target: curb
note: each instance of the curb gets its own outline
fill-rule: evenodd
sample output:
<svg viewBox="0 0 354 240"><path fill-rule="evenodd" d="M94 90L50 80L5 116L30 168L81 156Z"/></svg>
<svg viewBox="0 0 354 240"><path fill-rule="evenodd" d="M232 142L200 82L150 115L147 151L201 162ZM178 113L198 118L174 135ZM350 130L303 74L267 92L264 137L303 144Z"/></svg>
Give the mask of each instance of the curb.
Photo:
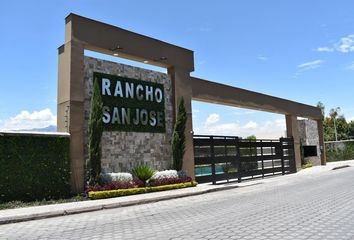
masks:
<svg viewBox="0 0 354 240"><path fill-rule="evenodd" d="M221 191L228 190L250 186L253 185L248 185L246 186L226 186L222 187L203 190L197 192L183 193L178 193L165 196L158 197L147 199L132 200L132 201L112 203L106 204L102 204L95 206L83 207L79 207L74 209L60 210L56 210L47 212L30 214L11 217L0 217L0 225L21 222L56 217L69 215L90 212L108 209L118 208L144 204L151 203L173 199L181 198L190 196L194 196L208 193Z"/></svg>
<svg viewBox="0 0 354 240"><path fill-rule="evenodd" d="M350 165L342 165L340 166L334 167L330 170L336 170L344 168L351 167Z"/></svg>

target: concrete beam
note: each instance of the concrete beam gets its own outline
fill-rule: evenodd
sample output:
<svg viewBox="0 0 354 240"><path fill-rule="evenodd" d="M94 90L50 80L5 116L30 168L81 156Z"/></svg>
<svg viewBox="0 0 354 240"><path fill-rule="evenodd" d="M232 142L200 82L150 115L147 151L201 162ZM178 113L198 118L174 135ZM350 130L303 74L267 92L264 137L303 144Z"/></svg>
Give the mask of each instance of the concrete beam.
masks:
<svg viewBox="0 0 354 240"><path fill-rule="evenodd" d="M247 90L226 85L197 78L191 76L191 83L193 94L193 99L195 100L231 106L251 109L287 115L294 115L318 120L319 119L323 119L322 113L320 108L276 97L271 96L264 94Z"/></svg>
<svg viewBox="0 0 354 240"><path fill-rule="evenodd" d="M194 62L193 51L177 46L143 35L139 34L114 26L100 22L71 13L66 18L66 41L70 41L73 39L78 40L85 44L85 49L91 50L112 55L116 51L120 57L142 62L148 60L150 64L168 68L173 66L185 69L189 72L194 71ZM112 50L118 46L118 45L123 49Z"/></svg>

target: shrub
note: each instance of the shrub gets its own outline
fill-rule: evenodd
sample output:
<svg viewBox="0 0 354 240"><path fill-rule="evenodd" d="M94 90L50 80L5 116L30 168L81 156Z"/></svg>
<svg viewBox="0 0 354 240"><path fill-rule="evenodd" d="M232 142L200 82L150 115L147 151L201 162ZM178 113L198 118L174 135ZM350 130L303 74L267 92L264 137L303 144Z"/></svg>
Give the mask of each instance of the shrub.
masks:
<svg viewBox="0 0 354 240"><path fill-rule="evenodd" d="M91 103L91 109L89 118L88 129L88 140L89 162L89 180L90 184L96 184L99 182L101 170L101 140L103 129L102 117L103 107L102 98L100 93L99 84L97 80L98 79L94 79L94 83L92 96Z"/></svg>
<svg viewBox="0 0 354 240"><path fill-rule="evenodd" d="M312 167L314 165L311 163L306 163L302 165L303 170L304 169Z"/></svg>
<svg viewBox="0 0 354 240"><path fill-rule="evenodd" d="M177 178L179 177L177 171L175 170L167 170L163 171L159 171L155 172L155 173L151 178L151 180L161 179L172 178Z"/></svg>
<svg viewBox="0 0 354 240"><path fill-rule="evenodd" d="M104 173L100 175L101 183L106 184L113 182L120 182L124 183L126 182L130 182L134 179L133 178L131 173L127 173L123 172L117 173L111 172L113 173Z"/></svg>
<svg viewBox="0 0 354 240"><path fill-rule="evenodd" d="M4 202L17 200L26 201L65 198L70 195L70 187L69 183L70 173L70 162L69 151L70 140L69 136L34 135L26 134L22 134L0 133L0 164L1 168L0 179L0 202Z"/></svg>
<svg viewBox="0 0 354 240"><path fill-rule="evenodd" d="M132 172L134 176L143 182L144 182L144 185L146 185L146 181L152 177L155 173L155 170L149 166L147 165L139 165L141 166L137 166L132 169Z"/></svg>
<svg viewBox="0 0 354 240"><path fill-rule="evenodd" d="M186 110L185 111L184 101L183 97L182 97L179 102L178 107L177 117L172 138L172 148L173 162L173 166L175 170L180 171L182 168L183 162L183 158L185 151L185 131L187 119Z"/></svg>
<svg viewBox="0 0 354 240"><path fill-rule="evenodd" d="M197 186L197 182L192 181L194 182L191 182L176 184L160 186L143 188L122 189L117 190L101 191L92 191L88 192L88 197L92 199L100 199L116 197L125 196L144 193L162 191L176 189L191 187Z"/></svg>
<svg viewBox="0 0 354 240"><path fill-rule="evenodd" d="M187 172L185 170L181 170L177 172L178 176L178 178L183 178L188 177Z"/></svg>
<svg viewBox="0 0 354 240"><path fill-rule="evenodd" d="M168 178L154 179L149 181L149 186L159 186L173 184L177 184L181 183L192 182L192 179L189 177L186 177L182 178Z"/></svg>
<svg viewBox="0 0 354 240"><path fill-rule="evenodd" d="M126 189L135 188L144 187L144 183L140 180L139 179L135 179L135 180L128 182L113 182L102 185L88 186L85 191L87 193L91 191L102 191L109 190Z"/></svg>

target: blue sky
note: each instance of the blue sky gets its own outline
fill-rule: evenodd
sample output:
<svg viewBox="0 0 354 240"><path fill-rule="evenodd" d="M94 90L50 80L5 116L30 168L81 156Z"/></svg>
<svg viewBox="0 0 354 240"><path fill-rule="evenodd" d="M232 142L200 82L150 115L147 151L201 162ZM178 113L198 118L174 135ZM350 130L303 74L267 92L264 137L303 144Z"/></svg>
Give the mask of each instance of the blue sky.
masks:
<svg viewBox="0 0 354 240"><path fill-rule="evenodd" d="M57 81L57 48L64 42L64 18L71 12L111 24L193 50L195 55L195 71L191 75L312 105L321 100L328 109L339 106L347 119L354 119L353 91L354 87L354 1L304 1L264 0L232 1L179 1L175 3L167 1L92 1L88 0L66 1L13 1L0 1L1 14L0 19L0 56L0 129L41 127L55 123L56 113ZM194 132L245 136L252 134L262 137L277 137L284 134L284 117L280 115L264 113L197 102L193 102L194 119Z"/></svg>

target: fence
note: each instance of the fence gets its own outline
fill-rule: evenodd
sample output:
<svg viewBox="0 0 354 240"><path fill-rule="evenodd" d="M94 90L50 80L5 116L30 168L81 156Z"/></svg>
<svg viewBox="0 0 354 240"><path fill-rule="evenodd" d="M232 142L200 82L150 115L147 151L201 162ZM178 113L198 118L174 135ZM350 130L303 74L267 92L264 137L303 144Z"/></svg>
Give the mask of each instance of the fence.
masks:
<svg viewBox="0 0 354 240"><path fill-rule="evenodd" d="M246 178L263 177L278 174L285 174L296 171L294 156L293 138L280 138L279 140L257 139L256 140L242 139L230 136L217 136L195 135L194 140L195 172L196 179L198 183L213 182L214 184L218 181L237 179L239 183Z"/></svg>

